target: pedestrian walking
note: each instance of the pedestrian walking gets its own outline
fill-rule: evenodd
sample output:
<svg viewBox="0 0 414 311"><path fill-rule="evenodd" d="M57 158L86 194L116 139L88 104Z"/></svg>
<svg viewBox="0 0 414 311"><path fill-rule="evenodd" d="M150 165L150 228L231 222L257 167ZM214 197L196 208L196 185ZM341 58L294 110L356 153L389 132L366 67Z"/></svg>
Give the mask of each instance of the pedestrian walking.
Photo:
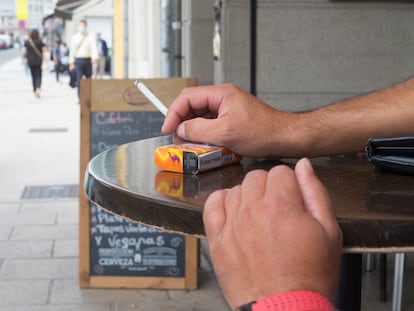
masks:
<svg viewBox="0 0 414 311"><path fill-rule="evenodd" d="M106 41L102 38L100 33L97 33L96 36L97 49L99 57L97 63L96 69L95 78L99 78L102 79L105 72L106 61L107 59L108 53L108 49Z"/></svg>
<svg viewBox="0 0 414 311"><path fill-rule="evenodd" d="M36 97L40 99L40 94L42 78L42 71L43 53L46 48L45 44L43 42L40 37L37 29L33 29L30 34L24 45L24 54L31 72L33 91Z"/></svg>
<svg viewBox="0 0 414 311"><path fill-rule="evenodd" d="M59 82L59 74L62 72L64 72L64 67L62 63L61 40L57 40L52 50L52 58L54 65L54 69L56 77L56 81Z"/></svg>
<svg viewBox="0 0 414 311"><path fill-rule="evenodd" d="M76 84L78 88L78 95L80 98L80 81L83 77L87 78L91 78L92 74L92 64L95 63L98 58L97 48L96 43L95 37L88 34L87 29L87 20L81 20L78 27L78 31L72 38L70 47L69 64L69 70L71 71L75 70L76 74Z"/></svg>

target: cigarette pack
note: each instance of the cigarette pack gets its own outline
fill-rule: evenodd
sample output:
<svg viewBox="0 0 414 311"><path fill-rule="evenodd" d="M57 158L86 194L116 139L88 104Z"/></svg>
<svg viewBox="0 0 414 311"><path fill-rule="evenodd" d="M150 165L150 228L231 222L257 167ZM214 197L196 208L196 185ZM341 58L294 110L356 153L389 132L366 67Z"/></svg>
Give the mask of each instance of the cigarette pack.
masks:
<svg viewBox="0 0 414 311"><path fill-rule="evenodd" d="M191 174L195 174L241 161L242 157L225 148L217 146L201 144L185 143L183 144L175 144L157 147L154 153L154 160L155 164L160 170Z"/></svg>

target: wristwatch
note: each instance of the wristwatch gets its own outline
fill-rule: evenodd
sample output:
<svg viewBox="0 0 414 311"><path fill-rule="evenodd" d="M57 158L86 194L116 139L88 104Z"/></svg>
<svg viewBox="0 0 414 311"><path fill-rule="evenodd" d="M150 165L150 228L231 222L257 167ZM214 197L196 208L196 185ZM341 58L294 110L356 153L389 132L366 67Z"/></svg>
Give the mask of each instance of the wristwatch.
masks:
<svg viewBox="0 0 414 311"><path fill-rule="evenodd" d="M297 291L291 291L263 298L259 300L247 303L236 308L235 311L273 311L308 310L331 311L335 311L334 307L330 301L319 293L305 290L299 290Z"/></svg>
<svg viewBox="0 0 414 311"><path fill-rule="evenodd" d="M256 303L256 301L251 301L253 302L250 302L246 304L242 305L238 307L236 307L235 311L252 311L252 305Z"/></svg>

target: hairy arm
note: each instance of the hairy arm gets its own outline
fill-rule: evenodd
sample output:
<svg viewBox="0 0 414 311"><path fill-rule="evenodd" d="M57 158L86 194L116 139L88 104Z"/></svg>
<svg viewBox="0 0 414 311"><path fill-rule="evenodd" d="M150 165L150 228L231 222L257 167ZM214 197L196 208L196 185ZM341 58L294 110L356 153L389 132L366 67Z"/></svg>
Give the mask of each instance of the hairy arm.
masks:
<svg viewBox="0 0 414 311"><path fill-rule="evenodd" d="M380 91L379 91L324 107L319 109L299 116L300 121L296 133L297 145L301 148L295 156L303 155L312 156L335 154L362 151L368 139L372 137L384 137L410 135L414 135L414 78L397 85Z"/></svg>

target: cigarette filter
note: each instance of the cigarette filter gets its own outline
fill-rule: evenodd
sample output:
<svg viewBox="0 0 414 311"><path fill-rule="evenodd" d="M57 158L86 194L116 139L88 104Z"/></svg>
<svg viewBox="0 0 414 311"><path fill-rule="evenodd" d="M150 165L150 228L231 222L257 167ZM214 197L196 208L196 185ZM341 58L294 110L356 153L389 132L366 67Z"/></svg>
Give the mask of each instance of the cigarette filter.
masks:
<svg viewBox="0 0 414 311"><path fill-rule="evenodd" d="M195 174L241 161L242 157L223 147L201 144L186 143L182 144L175 144L158 147L154 153L154 161L156 166L161 170L183 173L190 174Z"/></svg>

